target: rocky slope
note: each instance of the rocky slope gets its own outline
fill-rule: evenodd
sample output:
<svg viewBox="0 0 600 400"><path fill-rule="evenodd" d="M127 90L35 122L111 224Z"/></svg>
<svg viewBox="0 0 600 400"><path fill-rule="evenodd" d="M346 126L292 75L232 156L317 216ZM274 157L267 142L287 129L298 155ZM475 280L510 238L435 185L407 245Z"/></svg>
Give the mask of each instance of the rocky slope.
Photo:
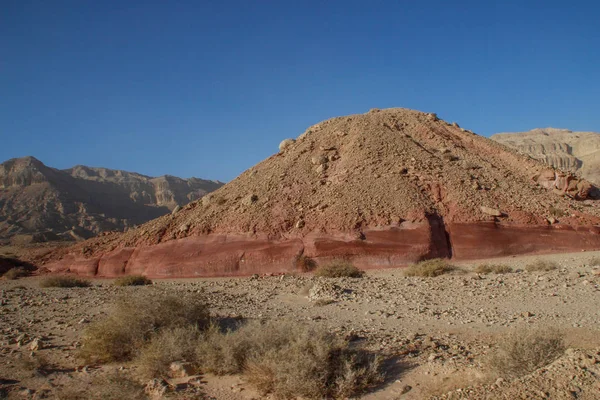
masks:
<svg viewBox="0 0 600 400"><path fill-rule="evenodd" d="M0 240L22 243L62 239L70 240L90 237L105 231L122 230L168 213L177 207L199 198L223 185L219 182L192 178L187 180L170 176L154 178L124 171L78 166L65 170L60 170L48 167L32 156L8 160L0 165Z"/></svg>
<svg viewBox="0 0 600 400"><path fill-rule="evenodd" d="M575 132L564 129L546 128L542 129L538 128L527 132L509 133L502 133L491 136L490 138L515 149L556 168L578 174L596 185L600 185L600 134L593 132Z"/></svg>
<svg viewBox="0 0 600 400"><path fill-rule="evenodd" d="M436 115L405 109L387 109L332 119L313 126L295 140L289 139L282 142L278 153L246 171L233 181L199 201L192 202L175 214L162 217L123 234L105 236L53 254L40 262L51 261L46 267L55 271L69 270L83 274L111 276L127 273L144 273L156 277L230 275L290 271L296 268L293 260L302 254L321 262L342 257L349 258L362 268L393 267L430 257L476 258L545 251L561 251L600 248L599 210L594 201L585 201L592 187L588 182L558 171L495 142L438 119Z"/></svg>

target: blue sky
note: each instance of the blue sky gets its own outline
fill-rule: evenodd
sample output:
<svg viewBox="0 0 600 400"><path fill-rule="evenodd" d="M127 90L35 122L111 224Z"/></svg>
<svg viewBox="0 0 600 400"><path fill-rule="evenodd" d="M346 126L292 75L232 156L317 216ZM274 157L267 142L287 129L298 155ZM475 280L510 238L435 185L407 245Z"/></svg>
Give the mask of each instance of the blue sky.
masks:
<svg viewBox="0 0 600 400"><path fill-rule="evenodd" d="M123 169L153 175L197 176L227 181L275 152L281 139L298 136L310 125L334 116L366 112L371 108L405 107L431 112L483 135L549 126L600 132L600 3L596 1L350 1L96 1L92 0L52 1L0 0L0 160L31 155L54 167L65 168L78 164Z"/></svg>

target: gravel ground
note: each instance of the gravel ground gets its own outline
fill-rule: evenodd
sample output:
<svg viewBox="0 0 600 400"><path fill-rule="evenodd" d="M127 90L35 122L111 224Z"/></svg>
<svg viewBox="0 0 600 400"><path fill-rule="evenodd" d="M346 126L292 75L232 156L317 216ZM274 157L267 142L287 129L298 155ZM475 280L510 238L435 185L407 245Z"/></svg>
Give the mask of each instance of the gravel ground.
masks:
<svg viewBox="0 0 600 400"><path fill-rule="evenodd" d="M117 297L161 291L204 293L213 313L221 317L276 320L289 318L311 324L317 324L354 340L362 340L368 347L389 357L387 382L374 392L364 395L364 399L420 399L435 396L446 399L465 398L597 398L600 394L600 270L590 261L600 252L497 259L492 261L512 266L516 273L479 275L472 270L479 262L460 264L463 270L434 278L405 277L401 270L369 271L364 278L317 279L309 275L232 278L164 280L145 287L114 287L111 280L95 280L92 288L39 288L40 276L0 282L0 392L10 398L79 398L74 393L97 393L117 370L135 378L135 366L128 364L86 366L75 357L82 331L89 322L102 318ZM487 369L487 359L495 350L497 339L512 329L551 328L564 332L569 351L549 367L517 380L500 380ZM249 399L259 397L240 377L203 376L195 380L175 382L170 396L177 398ZM559 264L556 270L545 272L528 272L521 269L536 259L551 260ZM111 398L111 394L103 393L100 397ZM32 361L49 364L41 367Z"/></svg>

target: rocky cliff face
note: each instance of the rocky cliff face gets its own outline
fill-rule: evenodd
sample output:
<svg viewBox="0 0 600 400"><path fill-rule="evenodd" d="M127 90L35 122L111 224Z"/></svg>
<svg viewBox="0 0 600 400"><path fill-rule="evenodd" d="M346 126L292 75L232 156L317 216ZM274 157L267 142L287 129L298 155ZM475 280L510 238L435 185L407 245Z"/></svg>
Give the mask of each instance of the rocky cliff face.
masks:
<svg viewBox="0 0 600 400"><path fill-rule="evenodd" d="M197 199L221 186L220 182L194 178L188 179L166 176L154 178L125 171L78 166L65 170L52 169L33 157L10 159L0 165L0 241L12 240L17 243L64 239L71 240L91 237L103 231L122 230L168 213L176 207Z"/></svg>
<svg viewBox="0 0 600 400"><path fill-rule="evenodd" d="M502 133L491 136L490 138L517 150L556 168L577 174L595 184L600 186L600 134L592 132L575 132L564 129L547 128L541 129L537 128L527 132L511 133Z"/></svg>

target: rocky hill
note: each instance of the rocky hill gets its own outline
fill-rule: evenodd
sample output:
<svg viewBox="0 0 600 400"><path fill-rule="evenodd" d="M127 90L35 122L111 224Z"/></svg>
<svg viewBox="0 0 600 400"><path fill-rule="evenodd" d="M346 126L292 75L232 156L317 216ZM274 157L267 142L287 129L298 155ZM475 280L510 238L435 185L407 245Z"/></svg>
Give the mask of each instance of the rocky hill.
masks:
<svg viewBox="0 0 600 400"><path fill-rule="evenodd" d="M8 160L0 165L0 242L26 243L53 240L76 240L90 237L102 232L117 230L121 231L171 212L178 206L182 206L222 186L220 182L192 178L187 180L171 176L164 176L155 178L124 171L78 166L65 170L50 168L32 156Z"/></svg>
<svg viewBox="0 0 600 400"><path fill-rule="evenodd" d="M600 134L593 132L574 132L566 129L544 128L538 128L527 132L507 133L494 134L490 138L515 149L556 168L578 174L596 185L600 185Z"/></svg>
<svg viewBox="0 0 600 400"><path fill-rule="evenodd" d="M279 152L246 171L234 180L211 194L182 208L179 212L159 218L123 234L104 236L55 253L43 260L50 270L113 276L125 273L142 273L157 277L249 274L259 272L287 272L303 267L296 262L306 255L319 263L336 258L346 258L363 268L392 267L430 257L481 258L511 254L600 248L600 229L592 225L600 223L600 212L594 201L586 201L592 188L589 182L553 169L491 140L438 119L436 115L405 109L389 109L330 119L313 126L297 138L283 140Z"/></svg>

